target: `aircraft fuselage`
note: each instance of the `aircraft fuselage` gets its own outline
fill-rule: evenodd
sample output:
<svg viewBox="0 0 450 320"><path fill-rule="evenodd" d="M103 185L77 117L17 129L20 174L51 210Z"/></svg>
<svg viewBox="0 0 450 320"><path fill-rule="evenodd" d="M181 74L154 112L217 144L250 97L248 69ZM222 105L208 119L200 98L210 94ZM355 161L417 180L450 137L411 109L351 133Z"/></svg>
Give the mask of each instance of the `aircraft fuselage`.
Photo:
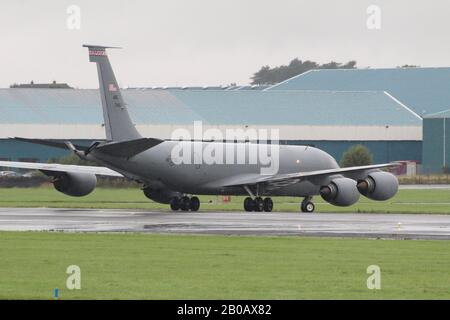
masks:
<svg viewBox="0 0 450 320"><path fill-rule="evenodd" d="M116 160L118 158L110 159L107 155L93 153L91 156L97 160L121 172L125 171L134 175L149 185L161 186L180 193L209 195L214 194L233 195L248 194L242 187L222 187L228 184L232 184L234 177L255 177L266 174L268 175L294 173L337 168L339 167L334 158L322 150L309 146L273 145L250 143L192 142L165 141L159 145L129 159ZM258 193L262 195L267 194L289 196L302 196L314 194L318 194L320 187L308 181L301 181L297 183L271 190L262 188ZM254 156L250 156L255 153L260 154L265 154L265 160ZM219 156L210 150L223 150L223 154ZM191 152L188 157L178 150L186 150ZM182 158L188 161L183 162Z"/></svg>

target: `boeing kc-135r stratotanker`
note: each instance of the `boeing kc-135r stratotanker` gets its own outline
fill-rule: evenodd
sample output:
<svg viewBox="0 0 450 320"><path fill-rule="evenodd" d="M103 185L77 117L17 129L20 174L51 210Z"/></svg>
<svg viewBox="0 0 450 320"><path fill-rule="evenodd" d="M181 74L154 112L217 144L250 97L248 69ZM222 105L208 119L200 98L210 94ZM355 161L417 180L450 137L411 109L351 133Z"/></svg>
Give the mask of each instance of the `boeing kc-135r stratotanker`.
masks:
<svg viewBox="0 0 450 320"><path fill-rule="evenodd" d="M397 166L395 163L341 168L332 156L321 150L307 146L277 146L278 172L262 174L263 164L233 163L221 163L203 164L185 162L175 163L180 159L173 159L173 150L181 145L190 150L204 150L213 143L216 147L233 150L237 153L266 150L272 150L273 145L247 142L217 142L165 140L142 137L132 123L105 50L110 47L94 45L85 45L89 51L90 61L96 63L99 77L100 93L106 132L106 141L96 141L88 147L74 145L70 141L62 142L50 140L23 138L15 138L23 141L61 148L68 148L81 158L95 162L102 166L85 166L39 163L0 161L0 167L10 167L40 170L52 179L55 189L67 195L74 196L85 196L94 190L97 181L96 175L124 177L140 183L146 196L157 202L169 204L172 210L197 211L200 206L199 198L192 195L248 195L244 201L244 210L249 211L272 211L273 203L270 196L296 196L305 198L301 204L301 212L314 212L314 205L311 201L313 196L320 195L325 201L338 206L349 206L357 202L360 194L374 200L387 200L394 196L398 189L398 180L394 175L380 169Z"/></svg>

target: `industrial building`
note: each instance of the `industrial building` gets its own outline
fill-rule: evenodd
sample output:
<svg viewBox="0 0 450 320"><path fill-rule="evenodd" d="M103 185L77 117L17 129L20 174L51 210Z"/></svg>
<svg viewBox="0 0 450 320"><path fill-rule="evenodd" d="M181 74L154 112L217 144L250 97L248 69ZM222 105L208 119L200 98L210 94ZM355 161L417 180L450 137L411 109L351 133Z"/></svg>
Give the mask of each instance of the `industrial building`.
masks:
<svg viewBox="0 0 450 320"><path fill-rule="evenodd" d="M423 119L423 131L422 156L420 160L421 166L419 172L424 173L443 173L450 165L450 151L448 147L447 131L444 125L449 117L450 103L450 68L444 67L437 68L396 68L386 69L312 70L270 87L264 90L333 90L342 91L383 90L399 103L419 117Z"/></svg>
<svg viewBox="0 0 450 320"><path fill-rule="evenodd" d="M450 173L450 110L445 110L445 111L424 117L423 122L423 172L432 173Z"/></svg>
<svg viewBox="0 0 450 320"><path fill-rule="evenodd" d="M402 68L380 69L332 69L312 70L292 78L264 90L321 90L344 91L385 91L416 114L421 117L439 112L450 108L450 68L443 67L439 68Z"/></svg>
<svg viewBox="0 0 450 320"><path fill-rule="evenodd" d="M312 70L274 86L260 87L249 86L192 88L137 88L123 90L124 99L138 130L145 136L168 139L176 128L184 128L192 131L194 121L202 121L204 129L215 127L224 131L228 128L278 129L280 143L311 145L327 151L339 161L344 153L351 145L362 143L370 149L377 163L401 160L423 163L422 171L427 173L442 172L449 162L447 131L448 108L450 81L450 68L401 68L396 69ZM19 87L0 90L0 160L41 161L66 155L67 151L7 139L15 136L74 141L80 144L89 144L93 141L105 139L99 90L83 89Z"/></svg>
<svg viewBox="0 0 450 320"><path fill-rule="evenodd" d="M195 121L202 121L204 128L214 127L221 129L231 128L278 129L280 142L287 144L306 144L325 149L338 159L352 143L361 142L367 144L374 154L376 162L421 158L420 146L422 137L421 120L388 95L381 91L350 92L322 91L266 91L241 90L229 91L223 90L131 89L122 91L131 116L140 132L145 136L168 139L176 128L185 128L191 131ZM62 139L83 140L87 143L105 138L100 98L97 90L47 89L0 89L1 138L0 159L44 161L51 157L62 156L61 150L32 145L5 139L16 136L50 139ZM360 112L361 106L365 106L365 113Z"/></svg>

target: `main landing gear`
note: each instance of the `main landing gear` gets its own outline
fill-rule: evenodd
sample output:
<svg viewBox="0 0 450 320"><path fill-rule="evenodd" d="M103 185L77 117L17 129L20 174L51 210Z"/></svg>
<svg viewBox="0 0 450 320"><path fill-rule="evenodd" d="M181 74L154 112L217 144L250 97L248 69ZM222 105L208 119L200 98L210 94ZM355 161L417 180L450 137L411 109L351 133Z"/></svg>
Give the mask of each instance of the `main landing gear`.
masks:
<svg viewBox="0 0 450 320"><path fill-rule="evenodd" d="M250 212L254 211L255 212L271 212L273 209L273 203L272 199L268 197L264 199L257 197L253 200L250 196L244 199L244 207L245 211ZM313 197L306 197L301 203L301 211L307 213L312 213L315 209L315 204L311 201Z"/></svg>
<svg viewBox="0 0 450 320"><path fill-rule="evenodd" d="M184 196L182 197L175 197L171 199L170 204L170 208L174 211L182 210L183 211L198 211L200 206L200 202L198 197L192 197Z"/></svg>
<svg viewBox="0 0 450 320"><path fill-rule="evenodd" d="M264 198L264 199L258 195L258 190L259 192L258 184L256 187L256 197L248 186L243 186L243 187L249 195L249 197L245 198L244 203L244 207L245 211L250 212L254 211L257 212L271 212L273 209L273 202L271 198L269 197Z"/></svg>
<svg viewBox="0 0 450 320"><path fill-rule="evenodd" d="M312 197L305 197L305 198L301 203L301 211L304 212L310 213L314 212L315 208L315 206L313 202L311 202L312 198Z"/></svg>
<svg viewBox="0 0 450 320"><path fill-rule="evenodd" d="M244 207L245 211L250 212L254 211L257 212L263 212L261 211L267 212L271 212L273 209L273 203L272 199L268 197L263 199L261 197L257 197L254 199L250 198L252 197L246 197L244 201Z"/></svg>

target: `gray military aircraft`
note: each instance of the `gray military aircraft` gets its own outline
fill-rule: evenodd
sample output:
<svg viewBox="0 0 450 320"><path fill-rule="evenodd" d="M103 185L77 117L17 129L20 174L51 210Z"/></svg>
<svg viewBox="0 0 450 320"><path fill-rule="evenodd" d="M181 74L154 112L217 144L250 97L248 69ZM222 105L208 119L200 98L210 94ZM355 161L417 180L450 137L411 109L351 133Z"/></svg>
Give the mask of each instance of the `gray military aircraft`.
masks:
<svg viewBox="0 0 450 320"><path fill-rule="evenodd" d="M312 201L312 196L319 195L326 201L337 206L349 206L357 202L360 194L374 200L387 200L394 196L398 189L398 180L394 175L381 169L397 166L396 163L340 168L334 158L322 150L308 146L295 146L279 145L277 150L279 159L278 172L271 174L261 174L262 164L238 163L234 164L222 163L182 163L176 164L173 158L173 149L182 144L195 150L204 150L213 143L216 147L229 146L237 153L268 148L268 144L245 142L218 142L163 140L142 137L136 129L129 115L107 55L105 46L91 45L83 45L88 48L90 61L96 63L98 72L100 93L106 132L106 141L95 141L88 147L75 145L68 141L63 142L52 140L21 138L13 139L60 148L69 149L82 159L93 161L101 166L83 166L58 164L0 161L0 167L10 167L40 170L52 179L55 189L69 196L85 196L93 191L97 182L96 175L128 178L141 184L144 194L150 199L160 203L170 204L171 210L196 211L200 208L199 198L191 195L248 195L243 202L245 211L270 212L273 208L273 202L269 196L296 196L304 198L300 207L302 212L313 212L315 207Z"/></svg>

